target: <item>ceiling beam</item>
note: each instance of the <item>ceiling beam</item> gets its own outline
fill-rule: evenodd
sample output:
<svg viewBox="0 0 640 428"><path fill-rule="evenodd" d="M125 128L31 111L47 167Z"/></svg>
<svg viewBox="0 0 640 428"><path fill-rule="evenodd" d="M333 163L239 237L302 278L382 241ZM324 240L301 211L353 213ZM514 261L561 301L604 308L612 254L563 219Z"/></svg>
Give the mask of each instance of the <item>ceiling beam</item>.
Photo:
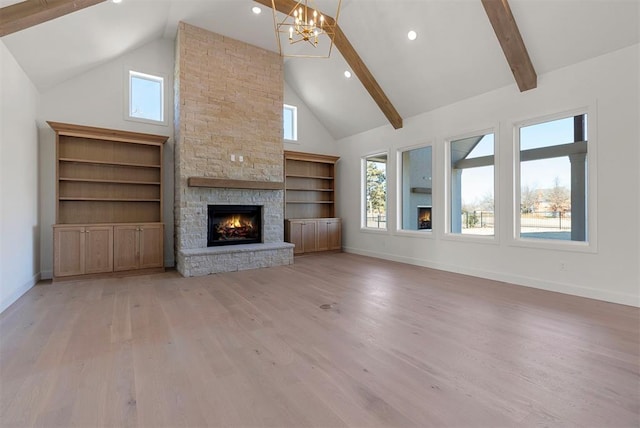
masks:
<svg viewBox="0 0 640 428"><path fill-rule="evenodd" d="M537 75L534 68L507 0L481 0L487 15L501 46L508 63L511 69L520 91L523 92L537 87Z"/></svg>
<svg viewBox="0 0 640 428"><path fill-rule="evenodd" d="M398 129L403 127L403 119L397 111L349 41L346 36L337 24L335 30L334 44L340 52L347 63L374 100L394 128ZM289 14L298 2L294 0L274 0L275 6L278 11L285 14ZM272 4L272 0L254 0L258 3L271 8ZM325 20L328 25L334 25L335 21L333 17L325 15Z"/></svg>
<svg viewBox="0 0 640 428"><path fill-rule="evenodd" d="M107 0L29 0L7 6L0 9L0 37L31 27L93 5L103 2Z"/></svg>

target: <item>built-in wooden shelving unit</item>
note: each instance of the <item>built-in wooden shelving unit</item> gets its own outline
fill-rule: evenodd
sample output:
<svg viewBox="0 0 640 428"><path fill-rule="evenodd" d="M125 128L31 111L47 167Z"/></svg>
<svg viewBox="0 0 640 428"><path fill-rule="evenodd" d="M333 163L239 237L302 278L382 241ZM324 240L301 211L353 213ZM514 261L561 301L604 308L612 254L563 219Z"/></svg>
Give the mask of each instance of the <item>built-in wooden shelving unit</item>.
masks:
<svg viewBox="0 0 640 428"><path fill-rule="evenodd" d="M339 250L341 246L341 220L335 217L335 184L335 167L339 157L290 151L284 152L285 173L285 240L295 244L294 254L300 254L319 251L332 250Z"/></svg>
<svg viewBox="0 0 640 428"><path fill-rule="evenodd" d="M56 224L54 228L54 278L96 273L101 273L163 267L163 222L162 204L163 184L162 180L163 146L168 137L163 136L52 122L47 122L56 132ZM129 259L120 262L123 254L129 254ZM114 248L118 248L119 254L114 258Z"/></svg>

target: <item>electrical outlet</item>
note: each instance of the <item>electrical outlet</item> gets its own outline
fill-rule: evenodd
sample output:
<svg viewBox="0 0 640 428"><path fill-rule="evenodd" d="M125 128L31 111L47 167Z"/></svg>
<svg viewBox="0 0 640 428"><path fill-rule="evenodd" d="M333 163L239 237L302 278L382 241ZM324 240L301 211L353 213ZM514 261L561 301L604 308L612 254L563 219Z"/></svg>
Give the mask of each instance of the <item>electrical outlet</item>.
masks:
<svg viewBox="0 0 640 428"><path fill-rule="evenodd" d="M235 162L236 159L235 154L231 154L231 155L230 157L232 162Z"/></svg>
<svg viewBox="0 0 640 428"><path fill-rule="evenodd" d="M559 264L559 270L562 271L567 271L567 263L563 261L562 260Z"/></svg>
<svg viewBox="0 0 640 428"><path fill-rule="evenodd" d="M243 162L244 160L244 158L241 154L238 159L240 161L238 162Z"/></svg>

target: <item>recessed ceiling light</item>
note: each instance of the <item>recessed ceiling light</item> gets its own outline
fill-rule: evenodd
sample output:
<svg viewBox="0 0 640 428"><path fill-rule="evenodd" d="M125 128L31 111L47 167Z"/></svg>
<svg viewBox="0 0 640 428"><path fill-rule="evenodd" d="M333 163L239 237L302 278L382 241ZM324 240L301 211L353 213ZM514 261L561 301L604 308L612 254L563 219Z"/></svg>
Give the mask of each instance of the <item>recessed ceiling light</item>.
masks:
<svg viewBox="0 0 640 428"><path fill-rule="evenodd" d="M344 73L344 75L346 78L350 78L352 75L353 74L349 71L347 69Z"/></svg>
<svg viewBox="0 0 640 428"><path fill-rule="evenodd" d="M412 41L417 39L417 35L416 31L412 30L410 31L409 31L407 35L408 39Z"/></svg>
<svg viewBox="0 0 640 428"><path fill-rule="evenodd" d="M122 0L112 0L113 3L117 4L122 2Z"/></svg>
<svg viewBox="0 0 640 428"><path fill-rule="evenodd" d="M255 6L252 8L252 12L255 14L260 14L261 12L261 8L257 7L259 6Z"/></svg>

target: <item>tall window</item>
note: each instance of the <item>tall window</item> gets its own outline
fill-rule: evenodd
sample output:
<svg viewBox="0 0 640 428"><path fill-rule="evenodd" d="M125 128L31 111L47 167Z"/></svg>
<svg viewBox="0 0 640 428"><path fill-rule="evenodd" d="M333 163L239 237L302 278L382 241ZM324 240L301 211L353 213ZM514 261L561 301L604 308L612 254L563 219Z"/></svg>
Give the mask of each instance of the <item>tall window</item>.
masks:
<svg viewBox="0 0 640 428"><path fill-rule="evenodd" d="M164 104L164 78L161 77L129 70L129 89L128 118L136 120L164 123L165 119Z"/></svg>
<svg viewBox="0 0 640 428"><path fill-rule="evenodd" d="M284 136L284 140L297 141L297 107L285 104L283 110L283 118Z"/></svg>
<svg viewBox="0 0 640 428"><path fill-rule="evenodd" d="M494 179L495 152L494 133L478 135L453 141L449 145L450 163L450 232L456 234L483 235L494 235L494 196L495 192Z"/></svg>
<svg viewBox="0 0 640 428"><path fill-rule="evenodd" d="M365 205L363 211L364 217L363 222L363 226L367 228L382 229L387 229L387 154L380 154L371 156L364 159L364 203Z"/></svg>
<svg viewBox="0 0 640 428"><path fill-rule="evenodd" d="M573 116L519 128L520 186L520 196L519 200L520 216L519 236L523 238L587 241L587 143L587 114Z"/></svg>
<svg viewBox="0 0 640 428"><path fill-rule="evenodd" d="M401 186L402 190L401 195L401 206L402 230L428 231L432 231L432 147L430 146L423 147L402 151L398 154L401 160Z"/></svg>

